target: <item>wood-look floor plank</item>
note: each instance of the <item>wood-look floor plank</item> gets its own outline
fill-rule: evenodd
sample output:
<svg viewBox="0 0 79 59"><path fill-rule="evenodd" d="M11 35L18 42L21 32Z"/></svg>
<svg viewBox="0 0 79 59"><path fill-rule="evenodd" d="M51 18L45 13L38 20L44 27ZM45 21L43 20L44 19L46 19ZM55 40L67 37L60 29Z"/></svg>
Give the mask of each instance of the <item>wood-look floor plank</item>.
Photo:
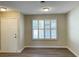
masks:
<svg viewBox="0 0 79 59"><path fill-rule="evenodd" d="M75 55L67 49L65 48L26 48L21 52L23 53L0 53L0 57L75 57Z"/></svg>

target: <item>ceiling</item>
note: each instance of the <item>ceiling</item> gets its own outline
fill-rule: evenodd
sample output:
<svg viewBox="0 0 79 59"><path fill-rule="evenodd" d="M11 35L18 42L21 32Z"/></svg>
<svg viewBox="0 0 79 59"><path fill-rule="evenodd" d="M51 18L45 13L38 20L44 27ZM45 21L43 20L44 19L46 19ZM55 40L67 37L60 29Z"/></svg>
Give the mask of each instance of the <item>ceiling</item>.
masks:
<svg viewBox="0 0 79 59"><path fill-rule="evenodd" d="M47 1L44 3L40 3L40 1L0 1L0 6L6 7L11 9L9 10L15 9L13 10L17 10L23 13L24 14L55 14L66 13L70 11L74 8L79 5L79 1ZM43 6L44 7L47 7L51 9L47 12L42 11Z"/></svg>

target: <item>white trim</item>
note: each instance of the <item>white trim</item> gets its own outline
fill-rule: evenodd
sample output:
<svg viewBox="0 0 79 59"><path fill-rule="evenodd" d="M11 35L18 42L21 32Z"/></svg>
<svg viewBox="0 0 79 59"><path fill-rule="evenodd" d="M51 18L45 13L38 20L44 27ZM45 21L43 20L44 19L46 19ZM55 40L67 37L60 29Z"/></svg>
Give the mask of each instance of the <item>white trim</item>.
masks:
<svg viewBox="0 0 79 59"><path fill-rule="evenodd" d="M76 57L79 57L79 55L72 50L71 48L67 47L67 49L73 53Z"/></svg>
<svg viewBox="0 0 79 59"><path fill-rule="evenodd" d="M0 51L0 53L18 53L15 51Z"/></svg>
<svg viewBox="0 0 79 59"><path fill-rule="evenodd" d="M0 49L0 53L21 53L22 52L24 48L21 49L16 51L1 51Z"/></svg>
<svg viewBox="0 0 79 59"><path fill-rule="evenodd" d="M16 52L20 53L25 49L23 48L19 50Z"/></svg>
<svg viewBox="0 0 79 59"><path fill-rule="evenodd" d="M64 46L24 46L24 48L67 48Z"/></svg>

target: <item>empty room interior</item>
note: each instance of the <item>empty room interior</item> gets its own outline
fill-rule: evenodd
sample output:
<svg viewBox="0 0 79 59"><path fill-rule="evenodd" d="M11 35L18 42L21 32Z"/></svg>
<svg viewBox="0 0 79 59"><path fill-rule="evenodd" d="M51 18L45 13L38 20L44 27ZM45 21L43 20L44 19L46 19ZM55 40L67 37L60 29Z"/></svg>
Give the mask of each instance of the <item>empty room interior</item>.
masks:
<svg viewBox="0 0 79 59"><path fill-rule="evenodd" d="M79 1L0 1L0 57L79 57L79 25Z"/></svg>

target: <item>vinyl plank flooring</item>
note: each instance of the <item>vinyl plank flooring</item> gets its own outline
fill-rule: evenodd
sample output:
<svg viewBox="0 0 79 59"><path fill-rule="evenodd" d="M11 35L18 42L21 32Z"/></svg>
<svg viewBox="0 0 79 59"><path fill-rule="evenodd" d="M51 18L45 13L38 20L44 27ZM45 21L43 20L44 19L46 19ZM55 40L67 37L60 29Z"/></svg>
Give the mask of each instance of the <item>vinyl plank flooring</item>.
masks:
<svg viewBox="0 0 79 59"><path fill-rule="evenodd" d="M21 52L23 53L0 53L0 57L75 57L75 55L67 49L65 48L26 48Z"/></svg>

